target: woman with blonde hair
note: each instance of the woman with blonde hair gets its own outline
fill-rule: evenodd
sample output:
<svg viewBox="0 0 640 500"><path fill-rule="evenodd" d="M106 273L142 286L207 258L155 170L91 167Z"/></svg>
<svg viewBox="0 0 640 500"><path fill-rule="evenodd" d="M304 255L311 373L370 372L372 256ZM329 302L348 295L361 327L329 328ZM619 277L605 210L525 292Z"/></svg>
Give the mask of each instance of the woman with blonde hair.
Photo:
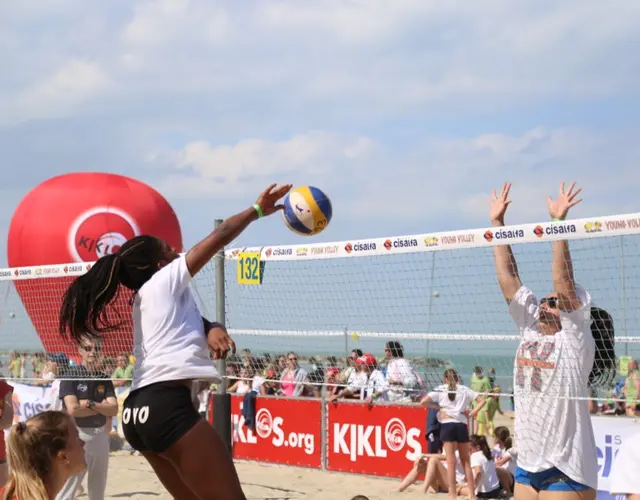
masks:
<svg viewBox="0 0 640 500"><path fill-rule="evenodd" d="M6 456L5 437L4 430L10 428L12 424L14 415L13 404L12 400L13 396L13 387L7 383L4 379L0 379L0 488L4 485L8 476L8 469L6 461Z"/></svg>
<svg viewBox="0 0 640 500"><path fill-rule="evenodd" d="M56 411L46 411L13 426L6 441L8 462L10 470L9 478L5 486L0 492L0 500L54 500L69 478L85 469L84 442L79 438L78 431L71 417L67 413Z"/></svg>

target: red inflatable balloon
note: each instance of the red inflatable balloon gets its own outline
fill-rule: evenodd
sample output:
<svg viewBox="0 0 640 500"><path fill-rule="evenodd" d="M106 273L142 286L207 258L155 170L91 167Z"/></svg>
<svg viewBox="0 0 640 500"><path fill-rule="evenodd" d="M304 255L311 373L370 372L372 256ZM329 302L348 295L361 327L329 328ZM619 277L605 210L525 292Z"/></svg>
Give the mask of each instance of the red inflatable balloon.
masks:
<svg viewBox="0 0 640 500"><path fill-rule="evenodd" d="M166 200L155 190L136 180L119 175L103 173L72 173L47 180L28 193L18 206L11 221L8 238L8 262L10 267L38 266L71 263L92 262L103 256L116 251L127 240L137 235L148 234L163 239L177 250L182 251L181 229L176 214ZM46 350L55 353L62 352L73 358L77 358L77 347L69 341L63 341L58 332L58 319L62 296L73 277L64 277L15 280L14 284L30 318ZM111 356L131 351L133 341L129 293L121 293L115 306L124 324L119 330L107 333L103 347L104 355Z"/></svg>

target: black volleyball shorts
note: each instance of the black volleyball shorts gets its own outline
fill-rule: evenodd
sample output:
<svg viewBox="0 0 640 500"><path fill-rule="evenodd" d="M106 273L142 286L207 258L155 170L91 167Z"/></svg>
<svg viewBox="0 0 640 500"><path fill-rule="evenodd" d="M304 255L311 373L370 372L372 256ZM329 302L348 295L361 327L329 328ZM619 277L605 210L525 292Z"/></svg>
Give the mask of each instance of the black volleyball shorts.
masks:
<svg viewBox="0 0 640 500"><path fill-rule="evenodd" d="M195 408L191 398L191 392L189 388L175 382L160 382L136 390L129 394L124 403L122 415L122 425L125 438L132 448L141 452L163 453L199 422L202 418Z"/></svg>

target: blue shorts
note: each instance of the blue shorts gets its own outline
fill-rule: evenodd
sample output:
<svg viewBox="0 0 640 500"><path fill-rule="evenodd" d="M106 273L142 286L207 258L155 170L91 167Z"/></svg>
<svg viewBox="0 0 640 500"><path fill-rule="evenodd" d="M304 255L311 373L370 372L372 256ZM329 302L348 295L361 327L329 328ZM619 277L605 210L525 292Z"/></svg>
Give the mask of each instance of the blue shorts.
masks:
<svg viewBox="0 0 640 500"><path fill-rule="evenodd" d="M591 488L583 484L577 482L570 478L556 467L542 471L533 473L517 467L515 475L515 483L526 485L531 487L537 491L569 491L574 492L590 490Z"/></svg>

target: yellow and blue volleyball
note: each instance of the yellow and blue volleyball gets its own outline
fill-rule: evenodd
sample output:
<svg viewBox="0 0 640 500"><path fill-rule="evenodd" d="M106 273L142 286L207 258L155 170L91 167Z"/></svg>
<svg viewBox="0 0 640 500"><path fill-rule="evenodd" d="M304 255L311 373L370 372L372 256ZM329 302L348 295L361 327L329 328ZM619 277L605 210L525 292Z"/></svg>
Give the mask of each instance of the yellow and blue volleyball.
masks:
<svg viewBox="0 0 640 500"><path fill-rule="evenodd" d="M331 202L324 192L315 187L309 186L302 186L291 190L286 196L284 200L284 206L283 217L286 224L289 229L296 233L309 236L317 234L324 230L330 222L332 215L332 207Z"/></svg>

